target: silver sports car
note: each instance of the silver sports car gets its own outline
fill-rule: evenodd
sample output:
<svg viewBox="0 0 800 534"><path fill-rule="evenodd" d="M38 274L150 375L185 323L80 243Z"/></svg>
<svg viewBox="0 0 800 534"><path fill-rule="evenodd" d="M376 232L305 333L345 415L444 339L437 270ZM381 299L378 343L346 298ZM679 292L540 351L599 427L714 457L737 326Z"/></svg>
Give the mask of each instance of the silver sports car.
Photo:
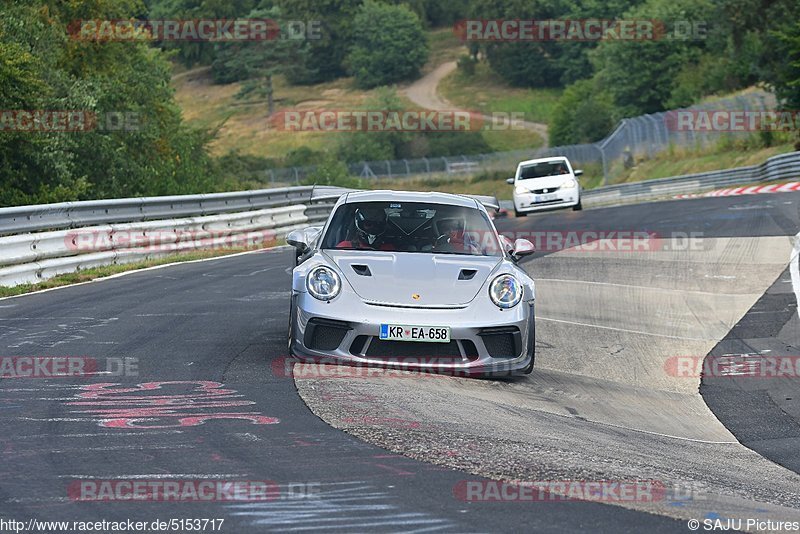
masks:
<svg viewBox="0 0 800 534"><path fill-rule="evenodd" d="M529 373L534 365L534 282L516 263L535 249L528 240L519 239L514 242L498 234L483 204L472 197L440 193L362 191L343 194L337 201L324 227L312 227L290 233L286 241L297 249L298 265L294 268L290 313L289 354L305 359L469 375L485 375Z"/></svg>

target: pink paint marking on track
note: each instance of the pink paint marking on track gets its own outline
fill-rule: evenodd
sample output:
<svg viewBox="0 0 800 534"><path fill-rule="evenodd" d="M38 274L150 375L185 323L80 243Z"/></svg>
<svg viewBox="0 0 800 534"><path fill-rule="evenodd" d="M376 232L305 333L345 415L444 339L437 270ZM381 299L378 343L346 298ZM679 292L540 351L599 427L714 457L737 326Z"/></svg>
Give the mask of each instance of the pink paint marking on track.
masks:
<svg viewBox="0 0 800 534"><path fill-rule="evenodd" d="M265 416L257 412L240 410L228 412L223 410L257 404L244 398L233 389L224 389L222 383L208 381L144 382L131 388L114 383L91 384L82 387L83 392L76 395L75 400L65 403L69 407L80 407L71 411L96 419L100 425L106 428L118 428L157 429L198 426L212 420L243 420L253 424L275 424L279 422L277 418ZM164 388L179 388L180 393L166 394Z"/></svg>

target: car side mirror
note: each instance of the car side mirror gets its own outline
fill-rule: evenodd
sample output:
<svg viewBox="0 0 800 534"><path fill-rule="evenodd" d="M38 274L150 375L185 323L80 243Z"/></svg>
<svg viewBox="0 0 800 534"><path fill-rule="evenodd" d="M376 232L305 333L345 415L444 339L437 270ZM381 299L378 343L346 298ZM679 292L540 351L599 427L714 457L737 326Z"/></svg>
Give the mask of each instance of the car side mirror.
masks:
<svg viewBox="0 0 800 534"><path fill-rule="evenodd" d="M579 176L583 175L583 171L579 169L575 170L574 169L574 174L576 177Z"/></svg>
<svg viewBox="0 0 800 534"><path fill-rule="evenodd" d="M515 180L515 178L508 178L507 180L506 178L506 183L510 185L513 185Z"/></svg>
<svg viewBox="0 0 800 534"><path fill-rule="evenodd" d="M286 236L286 240L289 245L294 247L301 253L306 252L317 239L323 227L308 227L300 230L295 230L291 232Z"/></svg>
<svg viewBox="0 0 800 534"><path fill-rule="evenodd" d="M511 254L514 259L519 259L525 256L532 255L535 251L535 245L528 240L524 239L516 239L514 243L512 252Z"/></svg>
<svg viewBox="0 0 800 534"><path fill-rule="evenodd" d="M309 248L307 243L305 240L304 230L295 230L286 235L286 243L295 248L300 252L304 252Z"/></svg>

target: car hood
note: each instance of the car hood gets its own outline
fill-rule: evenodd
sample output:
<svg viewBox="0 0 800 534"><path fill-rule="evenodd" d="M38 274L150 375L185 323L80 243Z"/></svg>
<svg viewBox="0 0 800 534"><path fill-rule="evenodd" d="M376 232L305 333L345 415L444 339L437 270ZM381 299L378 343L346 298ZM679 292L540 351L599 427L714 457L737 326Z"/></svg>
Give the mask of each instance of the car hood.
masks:
<svg viewBox="0 0 800 534"><path fill-rule="evenodd" d="M529 189L555 188L560 187L563 183L569 179L574 179L573 174L564 174L560 175L518 180L515 185L521 185Z"/></svg>
<svg viewBox="0 0 800 534"><path fill-rule="evenodd" d="M398 306L435 307L465 305L473 300L491 273L501 261L501 257L378 251L347 251L325 250L324 254L336 265L357 294L365 301Z"/></svg>

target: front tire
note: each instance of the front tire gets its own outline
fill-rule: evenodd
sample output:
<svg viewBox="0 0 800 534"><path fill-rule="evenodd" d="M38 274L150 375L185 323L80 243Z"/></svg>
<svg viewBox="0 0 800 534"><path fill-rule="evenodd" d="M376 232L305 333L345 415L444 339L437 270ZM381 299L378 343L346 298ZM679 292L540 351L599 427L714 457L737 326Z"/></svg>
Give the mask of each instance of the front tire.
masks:
<svg viewBox="0 0 800 534"><path fill-rule="evenodd" d="M518 211L516 208L514 209L515 217L519 218L520 217L526 217L527 215L527 213L526 212L522 212Z"/></svg>
<svg viewBox="0 0 800 534"><path fill-rule="evenodd" d="M293 344L295 333L296 300L297 296L296 295L292 295L290 302L288 332L287 353L289 357L294 356L293 349Z"/></svg>
<svg viewBox="0 0 800 534"><path fill-rule="evenodd" d="M573 211L580 211L584 208L582 208L582 202L580 198L578 202L574 207L573 205Z"/></svg>
<svg viewBox="0 0 800 534"><path fill-rule="evenodd" d="M528 365L521 370L521 373L526 375L531 373L534 367L535 361L535 309L534 305L531 305L530 310L530 322L528 342L529 343L528 350L531 359Z"/></svg>
<svg viewBox="0 0 800 534"><path fill-rule="evenodd" d="M530 363L520 371L520 373L526 375L531 374L532 370L533 370L535 361L535 358L532 354Z"/></svg>

